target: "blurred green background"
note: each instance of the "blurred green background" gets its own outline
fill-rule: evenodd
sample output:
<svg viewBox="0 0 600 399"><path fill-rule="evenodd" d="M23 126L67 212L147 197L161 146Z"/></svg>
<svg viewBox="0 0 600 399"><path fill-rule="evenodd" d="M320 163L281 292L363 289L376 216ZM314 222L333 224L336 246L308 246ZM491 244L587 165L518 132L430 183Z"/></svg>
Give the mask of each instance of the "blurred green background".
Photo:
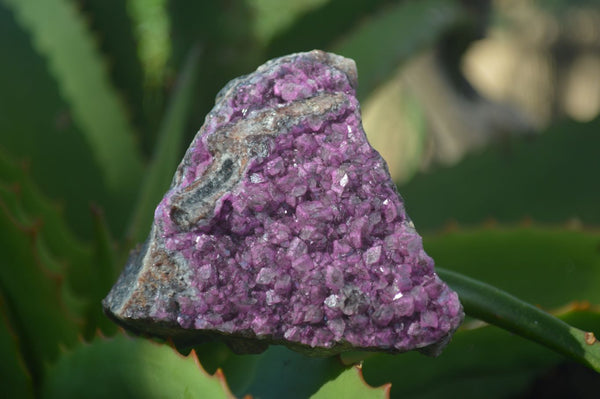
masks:
<svg viewBox="0 0 600 399"><path fill-rule="evenodd" d="M398 356L376 355L364 362L361 374L372 387L392 382L391 391L370 388L355 369L343 367L336 359L308 359L282 348L272 348L260 356L237 356L218 343L199 348L185 359L168 346L127 337L104 317L99 303L116 279L130 249L148 233L154 208L168 186L178 163L225 83L276 56L319 48L353 58L357 61L364 128L373 146L384 156L428 251L439 265L491 283L600 335L600 184L600 6L596 1L312 0L238 0L216 1L151 0L0 0L0 289L0 385L8 397L119 397L210 397L251 394L257 397L295 397L343 395L410 397L561 397L592 397L600 385L596 374L532 343L470 319L441 357L433 360L414 353ZM196 356L208 374L198 368Z"/></svg>

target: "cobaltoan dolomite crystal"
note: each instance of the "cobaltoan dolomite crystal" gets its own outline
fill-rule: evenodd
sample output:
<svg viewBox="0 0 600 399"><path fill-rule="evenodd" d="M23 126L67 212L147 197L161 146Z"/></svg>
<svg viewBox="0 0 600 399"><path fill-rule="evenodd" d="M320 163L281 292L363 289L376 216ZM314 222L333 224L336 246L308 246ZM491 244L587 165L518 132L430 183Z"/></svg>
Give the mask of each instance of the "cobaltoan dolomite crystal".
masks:
<svg viewBox="0 0 600 399"><path fill-rule="evenodd" d="M433 261L423 250L421 239L410 220L381 156L370 146L362 129L359 104L355 96L357 73L353 60L319 51L290 55L267 62L253 73L233 80L216 97L216 104L187 151L164 198L156 208L154 222L147 242L132 254L121 276L103 303L108 315L130 330L190 344L218 335L239 352L260 352L273 342L313 355L330 355L351 349L399 352L425 348L434 353L441 349L465 316L457 296L435 274Z"/></svg>

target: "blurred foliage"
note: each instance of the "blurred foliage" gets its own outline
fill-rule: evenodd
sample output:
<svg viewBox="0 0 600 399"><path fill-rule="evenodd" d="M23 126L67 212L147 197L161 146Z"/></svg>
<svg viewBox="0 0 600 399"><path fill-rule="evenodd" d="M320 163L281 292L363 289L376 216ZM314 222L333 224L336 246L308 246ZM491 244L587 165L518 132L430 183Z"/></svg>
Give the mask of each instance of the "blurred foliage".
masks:
<svg viewBox="0 0 600 399"><path fill-rule="evenodd" d="M0 69L0 297L0 375L3 397L225 397L250 395L263 398L288 397L523 397L534 391L536 380L564 366L566 360L551 350L470 318L437 360L413 353L396 356L377 354L365 359L360 370L337 359L309 358L277 346L260 355L234 355L223 343L206 344L183 356L170 346L127 336L102 314L100 301L110 288L131 248L147 234L154 207L169 184L179 159L213 104L215 94L228 80L251 71L270 57L321 47L355 59L359 68L360 98L370 102L382 87L397 88L400 68L425 53L442 50L444 57L431 57L448 76L443 87L433 87L434 94L446 90L465 107L461 117L478 114L474 104L484 98L457 76L463 54L481 32L481 21L497 21L504 30L511 24L495 11L497 3L483 2L482 8L465 1L321 0L308 1L246 0L187 2L179 0L0 0L0 46L5 54ZM553 119L536 136L506 135L485 141L486 147L471 153L454 166L429 165L427 171L416 173L415 160L427 159L428 145L413 145L412 155L389 163L410 170L399 189L418 228L423 230L425 247L439 265L496 286L549 311L575 327L600 334L600 234L600 191L595 176L600 167L598 155L600 118L584 122ZM435 124L435 111L414 84L403 87L404 98L399 110L421 143ZM591 2L527 2L555 20L577 8L590 7ZM598 375L584 383L598 390Z"/></svg>
<svg viewBox="0 0 600 399"><path fill-rule="evenodd" d="M448 222L457 222L461 224L475 224L490 218L507 223L514 223L528 219L538 222L557 224L571 220L591 226L598 226L600 222L600 208L597 203L600 196L600 185L593 183L600 168L600 159L597 155L597 150L600 146L600 117L588 123L565 121L558 122L544 131L536 139L520 137L508 139L500 145L477 154L471 154L455 167L423 173L400 187L400 191L408 203L408 211L419 229L434 229Z"/></svg>

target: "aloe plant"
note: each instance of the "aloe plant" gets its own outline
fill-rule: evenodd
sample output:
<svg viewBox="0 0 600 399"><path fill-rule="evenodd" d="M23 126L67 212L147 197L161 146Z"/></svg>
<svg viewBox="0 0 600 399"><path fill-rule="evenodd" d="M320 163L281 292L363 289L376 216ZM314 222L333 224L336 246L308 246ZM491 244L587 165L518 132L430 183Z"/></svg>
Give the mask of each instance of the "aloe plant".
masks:
<svg viewBox="0 0 600 399"><path fill-rule="evenodd" d="M399 187L417 226L425 230L424 247L437 263L440 275L458 292L469 317L440 358L429 358L416 353L397 355L350 353L331 358L310 358L277 346L259 355L235 355L222 343L203 344L184 354L169 344L129 336L103 316L100 302L114 282L131 248L146 237L155 207L171 179L183 151L212 104L217 91L232 77L251 71L266 59L298 50L320 47L356 59L360 74L360 97L366 99L403 63L443 39L447 32L468 21L468 12L458 1L442 0L415 2L379 1L315 1L289 8L282 24L265 25L279 2L275 0L189 3L180 1L0 0L0 47L6 50L0 70L0 218L0 376L3 397L293 397L506 397L526 393L536 379L563 363L574 360L600 373L600 347L592 333L600 334L600 237L598 233L600 188L594 183L600 161L596 153L600 121L554 123L534 140L510 139L509 153L491 147L453 166L419 174ZM142 28L154 24L164 37L144 36ZM155 43L166 43L168 48L145 51ZM144 59L150 52L161 61Z"/></svg>

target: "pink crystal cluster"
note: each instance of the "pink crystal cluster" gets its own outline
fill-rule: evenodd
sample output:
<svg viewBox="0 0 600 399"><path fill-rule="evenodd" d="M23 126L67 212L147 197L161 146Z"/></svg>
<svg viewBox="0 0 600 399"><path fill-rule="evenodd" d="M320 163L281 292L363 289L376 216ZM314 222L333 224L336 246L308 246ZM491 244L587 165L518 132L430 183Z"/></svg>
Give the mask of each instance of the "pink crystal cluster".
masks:
<svg viewBox="0 0 600 399"><path fill-rule="evenodd" d="M464 318L458 296L435 275L433 261L423 250L421 239L408 217L382 158L368 143L361 125L359 104L355 97L355 74L336 65L349 60L317 51L284 57L266 64L253 74L234 80L220 93L215 107L188 151L179 172L181 177L158 206L155 216L155 226L167 252L181 257L189 270L185 277L190 289L172 294L168 301L177 304L175 315L159 306L150 317L174 320L183 329L199 330L325 349L350 348L399 352L431 345L450 336ZM278 134L265 137L262 146L268 150L252 157L243 170L240 181L222 194L213 206L210 219L185 229L173 219L172 202L177 193L202 177L215 159L208 146L209 138L231 125L264 110L277 112L287 105L326 94L341 94L343 99L324 115L279 122ZM240 155L222 153L234 159Z"/></svg>

